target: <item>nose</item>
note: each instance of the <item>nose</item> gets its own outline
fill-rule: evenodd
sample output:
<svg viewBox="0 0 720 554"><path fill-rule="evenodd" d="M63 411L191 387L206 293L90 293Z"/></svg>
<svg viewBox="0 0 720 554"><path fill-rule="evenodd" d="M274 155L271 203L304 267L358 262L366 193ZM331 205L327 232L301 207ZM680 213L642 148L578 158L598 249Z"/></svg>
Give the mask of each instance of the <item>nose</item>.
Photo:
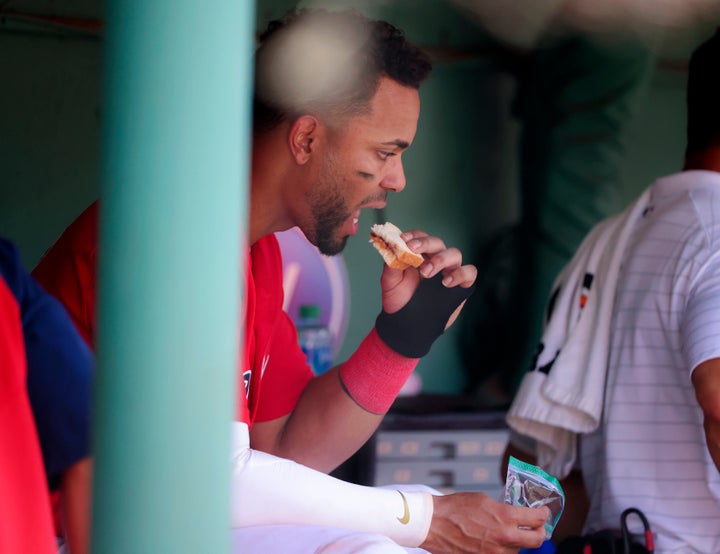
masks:
<svg viewBox="0 0 720 554"><path fill-rule="evenodd" d="M406 182L402 161L400 156L398 155L389 160L387 167L388 170L381 182L381 186L387 190L395 192L400 192L405 188Z"/></svg>

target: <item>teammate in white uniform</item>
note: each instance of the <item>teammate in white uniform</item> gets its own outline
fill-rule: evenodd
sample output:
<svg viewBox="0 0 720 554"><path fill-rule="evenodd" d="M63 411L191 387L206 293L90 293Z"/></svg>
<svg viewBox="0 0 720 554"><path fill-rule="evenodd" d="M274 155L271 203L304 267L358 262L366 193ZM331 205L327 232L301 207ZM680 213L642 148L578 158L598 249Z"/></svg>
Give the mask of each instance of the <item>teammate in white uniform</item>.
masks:
<svg viewBox="0 0 720 554"><path fill-rule="evenodd" d="M617 286L603 418L599 430L581 439L581 468L591 501L586 527L587 531L618 527L621 511L632 506L640 508L650 520L658 552L720 552L720 475L708 449L703 428L704 415L696 397L696 386L707 378L720 383L720 199L720 172L693 170L660 179L651 186L651 205L635 228L626 251ZM712 375L692 377L699 368Z"/></svg>
<svg viewBox="0 0 720 554"><path fill-rule="evenodd" d="M695 51L691 60L688 87L688 142L684 171L653 182L648 207L636 223L625 251L616 290L603 416L598 430L580 440L580 468L589 500L589 509L582 531L588 533L607 528L619 529L622 510L633 506L643 511L649 520L658 553L719 553L720 547L720 75L720 30ZM569 501L566 511L580 513L583 507ZM634 533L638 520L628 521ZM569 481L565 491L575 491ZM508 452L519 454L512 446Z"/></svg>

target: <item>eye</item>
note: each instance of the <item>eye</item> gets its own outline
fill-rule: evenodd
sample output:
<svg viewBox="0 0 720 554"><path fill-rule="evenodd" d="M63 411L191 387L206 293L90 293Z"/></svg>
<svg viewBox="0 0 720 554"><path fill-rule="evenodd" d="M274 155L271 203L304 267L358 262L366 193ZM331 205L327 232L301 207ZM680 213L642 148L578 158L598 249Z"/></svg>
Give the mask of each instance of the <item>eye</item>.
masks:
<svg viewBox="0 0 720 554"><path fill-rule="evenodd" d="M378 154L380 158L384 161L388 159L388 158L396 155L396 153L387 151L379 151Z"/></svg>

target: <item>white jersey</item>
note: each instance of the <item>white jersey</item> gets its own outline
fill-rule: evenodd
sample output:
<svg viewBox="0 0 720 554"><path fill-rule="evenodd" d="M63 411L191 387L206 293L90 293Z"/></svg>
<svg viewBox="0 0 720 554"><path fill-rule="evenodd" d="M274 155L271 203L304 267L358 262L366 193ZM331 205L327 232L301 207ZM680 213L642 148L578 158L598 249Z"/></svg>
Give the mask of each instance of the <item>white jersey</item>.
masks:
<svg viewBox="0 0 720 554"><path fill-rule="evenodd" d="M626 507L638 507L647 515L656 538L657 553L720 553L720 474L708 454L703 427L703 415L697 403L691 380L692 370L703 361L720 356L720 172L688 171L657 180L651 187L651 204L637 223L624 255L616 292L603 419L598 431L581 438L581 466L592 503L584 531L619 527L620 514ZM628 522L635 531L638 521L634 516Z"/></svg>

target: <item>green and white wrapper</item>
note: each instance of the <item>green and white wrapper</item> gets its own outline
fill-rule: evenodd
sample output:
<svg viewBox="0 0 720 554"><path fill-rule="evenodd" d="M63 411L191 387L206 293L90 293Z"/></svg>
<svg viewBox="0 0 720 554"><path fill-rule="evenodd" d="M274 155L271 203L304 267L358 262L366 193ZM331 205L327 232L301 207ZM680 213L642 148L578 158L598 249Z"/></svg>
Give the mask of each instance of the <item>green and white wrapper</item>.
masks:
<svg viewBox="0 0 720 554"><path fill-rule="evenodd" d="M546 539L550 539L553 531L564 509L565 497L564 492L557 478L547 473L539 467L522 461L510 455L503 497L504 503L514 505L528 507L535 507L548 506L551 513L545 524L546 534Z"/></svg>

